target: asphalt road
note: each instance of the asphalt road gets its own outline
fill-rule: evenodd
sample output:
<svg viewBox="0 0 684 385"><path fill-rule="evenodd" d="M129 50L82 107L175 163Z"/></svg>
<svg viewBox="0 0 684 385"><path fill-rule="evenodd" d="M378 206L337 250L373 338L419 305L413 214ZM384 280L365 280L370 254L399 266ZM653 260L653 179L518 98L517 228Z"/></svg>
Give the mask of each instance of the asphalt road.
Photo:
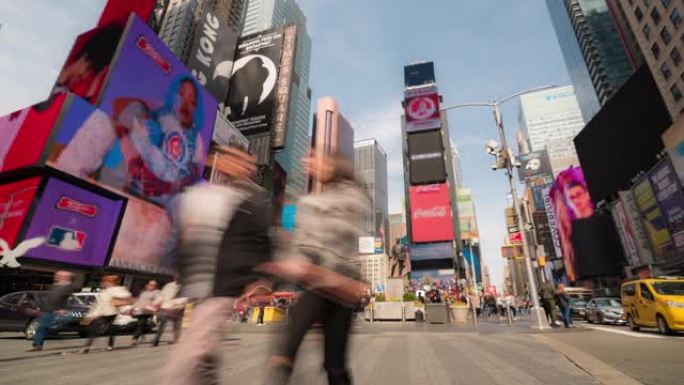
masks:
<svg viewBox="0 0 684 385"><path fill-rule="evenodd" d="M486 320L477 327L467 326L386 323L364 324L355 327L350 354L350 363L356 384L390 385L493 384L499 385L574 384L683 384L684 379L680 372L684 365L684 337L661 337L651 333L632 333L625 327L591 326L538 332L530 328L527 321L519 321L514 325L498 324L496 320ZM115 352L104 352L105 338L100 339L95 343L96 352L86 356L63 356L60 352L76 349L83 343L82 339L67 337L48 341L44 352L26 353L31 344L16 334L0 333L0 384L100 384L156 384L172 345L163 345L155 349L148 344L130 348L130 336L119 336ZM222 343L224 353L223 384L260 384L266 357L280 331L276 326L232 326ZM307 337L300 353L292 384L326 384L322 369L322 341L320 333L315 331Z"/></svg>

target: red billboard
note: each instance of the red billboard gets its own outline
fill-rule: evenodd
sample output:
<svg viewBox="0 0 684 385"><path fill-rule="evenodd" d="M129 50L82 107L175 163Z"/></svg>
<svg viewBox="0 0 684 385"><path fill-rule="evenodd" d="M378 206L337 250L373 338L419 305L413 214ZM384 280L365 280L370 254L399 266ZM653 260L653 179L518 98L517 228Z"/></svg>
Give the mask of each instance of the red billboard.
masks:
<svg viewBox="0 0 684 385"><path fill-rule="evenodd" d="M439 95L435 86L429 86L416 89L410 89L405 91L405 99L404 104L406 120L406 132L410 132L428 129L433 129L441 127L441 121L439 107Z"/></svg>
<svg viewBox="0 0 684 385"><path fill-rule="evenodd" d="M23 224L40 183L41 177L34 177L0 185L0 240L7 242L9 248L13 248L17 236Z"/></svg>
<svg viewBox="0 0 684 385"><path fill-rule="evenodd" d="M415 186L411 186L409 192L412 240L415 243L431 242L450 241L454 239L453 231L452 214L449 196L449 190L446 183L438 184Z"/></svg>
<svg viewBox="0 0 684 385"><path fill-rule="evenodd" d="M149 20L155 7L155 0L108 0L97 24L98 27L105 26L126 18L132 13L137 14L142 20L147 21Z"/></svg>

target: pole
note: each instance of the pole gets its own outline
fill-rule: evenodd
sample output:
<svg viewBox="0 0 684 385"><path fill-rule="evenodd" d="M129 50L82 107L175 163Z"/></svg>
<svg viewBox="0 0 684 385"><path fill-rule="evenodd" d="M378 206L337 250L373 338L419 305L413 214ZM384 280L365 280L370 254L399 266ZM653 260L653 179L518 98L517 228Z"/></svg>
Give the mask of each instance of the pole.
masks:
<svg viewBox="0 0 684 385"><path fill-rule="evenodd" d="M537 326L540 330L544 328L535 280L531 260L529 254L529 246L524 231L524 225L517 190L513 176L513 160L510 155L508 146L506 140L501 114L498 103L494 103L494 116L501 142L502 147L501 151L506 163L506 169L513 201L515 211L522 237L523 246L523 250L528 278L528 286L535 310L537 321Z"/></svg>
<svg viewBox="0 0 684 385"><path fill-rule="evenodd" d="M472 248L472 234L469 234L468 245L469 247L471 271L471 280L473 287L473 292L478 299L479 297L479 292L477 285L475 263L474 256ZM478 322L477 319L477 313L474 304L474 300L470 299L473 318L473 322L476 327ZM469 233L471 233L470 228L470 223L469 226Z"/></svg>

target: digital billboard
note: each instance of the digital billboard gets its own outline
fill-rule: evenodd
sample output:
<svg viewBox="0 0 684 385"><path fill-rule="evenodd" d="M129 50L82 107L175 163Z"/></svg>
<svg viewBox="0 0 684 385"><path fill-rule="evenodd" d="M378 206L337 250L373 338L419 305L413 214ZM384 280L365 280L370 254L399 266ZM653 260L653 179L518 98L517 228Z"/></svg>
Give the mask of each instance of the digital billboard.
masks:
<svg viewBox="0 0 684 385"><path fill-rule="evenodd" d="M452 261L454 257L454 249L451 242L441 242L443 243L420 244L410 244L408 250L412 262L424 260L448 259Z"/></svg>
<svg viewBox="0 0 684 385"><path fill-rule="evenodd" d="M538 178L550 175L553 175L549 158L546 150L540 150L524 154L520 154L516 159L522 164L518 169L518 175L521 182L529 183Z"/></svg>
<svg viewBox="0 0 684 385"><path fill-rule="evenodd" d="M444 182L446 179L446 169L444 157L444 149L440 130L430 130L430 131L407 133L407 144L409 163L409 179L411 185Z"/></svg>
<svg viewBox="0 0 684 385"><path fill-rule="evenodd" d="M81 100L75 99L58 135L57 143L50 155L56 167L82 178L94 178L104 184L168 207L183 188L196 182L201 176L215 120L217 106L215 101L191 75L182 64L140 19L132 15L117 58L110 71L108 85L103 89L99 109L91 109Z"/></svg>
<svg viewBox="0 0 684 385"><path fill-rule="evenodd" d="M409 278L413 285L417 285L421 290L425 285L432 286L434 285L440 288L447 289L455 286L455 273L453 267L452 268L421 270L412 270L409 274Z"/></svg>
<svg viewBox="0 0 684 385"><path fill-rule="evenodd" d="M461 240L479 239L479 234L476 220L474 204L472 198L471 190L467 188L461 188L457 190L456 194Z"/></svg>
<svg viewBox="0 0 684 385"><path fill-rule="evenodd" d="M271 131L274 120L274 113L276 98L276 84L278 80L278 72L283 45L283 30L279 28L265 31L260 33L242 37L238 43L230 80L230 86L225 105L230 109L229 119L244 135L248 136Z"/></svg>
<svg viewBox="0 0 684 385"><path fill-rule="evenodd" d="M667 151L671 161L677 173L680 183L684 185L684 116L680 116L671 127L664 132L661 137L664 145Z"/></svg>
<svg viewBox="0 0 684 385"><path fill-rule="evenodd" d="M636 205L640 213L653 250L656 263L665 263L675 254L675 249L666 220L659 205L648 177L644 176L640 181L635 184L632 191Z"/></svg>
<svg viewBox="0 0 684 385"><path fill-rule="evenodd" d="M71 92L93 104L97 104L102 90L106 82L112 62L119 48L126 25L126 19L121 19L120 22L115 22L95 28L78 36L62 68L52 91L52 95L67 92Z"/></svg>
<svg viewBox="0 0 684 385"><path fill-rule="evenodd" d="M156 0L108 0L101 14L97 24L98 27L105 26L117 22L122 19L127 19L130 14L133 13L137 14L141 19L146 21L150 20L153 10L157 2Z"/></svg>
<svg viewBox="0 0 684 385"><path fill-rule="evenodd" d="M422 63L416 63L404 66L404 80L406 88L411 87L435 83L436 81L434 67L434 62L424 62Z"/></svg>
<svg viewBox="0 0 684 385"><path fill-rule="evenodd" d="M435 85L412 89L405 90L404 110L406 121L406 132L412 132L421 130L441 128L441 119L439 105L439 94Z"/></svg>
<svg viewBox="0 0 684 385"><path fill-rule="evenodd" d="M219 101L223 101L227 95L238 38L237 33L228 26L228 19L222 20L215 14L210 3L206 3L198 26L195 31L194 40L190 48L187 61L187 66L202 85Z"/></svg>
<svg viewBox="0 0 684 385"><path fill-rule="evenodd" d="M27 256L32 258L49 261L67 263L81 266L98 267L104 265L125 203L125 198L99 188L92 187L92 192L51 176L47 181L45 189L41 196L35 213L32 217L24 237L28 239L39 237L47 238L44 244L31 250Z"/></svg>
<svg viewBox="0 0 684 385"><path fill-rule="evenodd" d="M51 132L59 116L67 96L63 94L54 96L43 102L7 115L0 118L0 172L8 171L34 165L40 161Z"/></svg>
<svg viewBox="0 0 684 385"><path fill-rule="evenodd" d="M121 269L168 275L173 274L175 265L172 251L175 244L175 230L170 217L164 209L135 197L129 197L122 221L110 260L109 266Z"/></svg>
<svg viewBox="0 0 684 385"><path fill-rule="evenodd" d="M678 256L684 254L684 192L678 178L674 168L668 157L666 157L648 173L653 190L667 224Z"/></svg>
<svg viewBox="0 0 684 385"><path fill-rule="evenodd" d="M572 167L559 174L549 192L550 199L554 212L560 240L561 251L567 277L571 281L575 281L576 277L575 273L576 259L572 242L573 222L582 219L590 218L594 213L594 206L588 191L581 167Z"/></svg>
<svg viewBox="0 0 684 385"><path fill-rule="evenodd" d="M411 220L411 238L414 243L449 241L454 240L454 231L452 221L452 216L448 186L445 184L435 184L431 185L410 186L409 191L410 210Z"/></svg>
<svg viewBox="0 0 684 385"><path fill-rule="evenodd" d="M9 246L13 248L17 237L23 225L41 181L41 177L37 176L26 179L10 182L0 185L0 239L3 239Z"/></svg>

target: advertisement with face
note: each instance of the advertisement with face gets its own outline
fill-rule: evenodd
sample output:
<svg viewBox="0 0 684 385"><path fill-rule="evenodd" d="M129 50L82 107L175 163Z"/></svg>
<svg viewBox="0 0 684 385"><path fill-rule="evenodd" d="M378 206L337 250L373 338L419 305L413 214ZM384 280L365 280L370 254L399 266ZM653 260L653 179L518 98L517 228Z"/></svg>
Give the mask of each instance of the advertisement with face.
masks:
<svg viewBox="0 0 684 385"><path fill-rule="evenodd" d="M70 126L61 130L74 133L72 138L65 134L60 137L62 150L51 154L57 167L82 178L93 177L107 185L168 207L172 205L176 196L184 187L195 183L201 176L212 131L215 122L216 102L194 79L189 72L141 20L132 15L117 59L111 69L107 86L103 89L100 110L93 110L76 129ZM82 113L87 107L80 103L73 108L74 113Z"/></svg>
<svg viewBox="0 0 684 385"><path fill-rule="evenodd" d="M518 168L518 172L519 180L527 183L544 176L552 175L552 171L550 161L546 150L541 150L519 155L517 159L521 163L521 167Z"/></svg>
<svg viewBox="0 0 684 385"><path fill-rule="evenodd" d="M27 215L41 180L40 176L26 179L0 185L0 239L5 241L10 248L14 248L16 239Z"/></svg>
<svg viewBox="0 0 684 385"><path fill-rule="evenodd" d="M64 105L66 96L62 94L51 98L43 102L7 115L0 118L0 172L8 171L34 165L40 161L51 132Z"/></svg>
<svg viewBox="0 0 684 385"><path fill-rule="evenodd" d="M648 174L657 200L660 205L663 215L666 220L675 247L680 254L684 249L684 194L675 171L669 158L665 158Z"/></svg>
<svg viewBox="0 0 684 385"><path fill-rule="evenodd" d="M45 243L29 252L27 256L37 259L93 267L103 266L107 257L116 227L120 220L125 201L123 197L116 198L115 194L99 189L101 193L86 190L53 177L48 181L25 235L26 239L41 237L47 238Z"/></svg>
<svg viewBox="0 0 684 385"><path fill-rule="evenodd" d="M452 222L452 216L448 186L445 184L434 184L432 185L410 186L409 193L412 239L414 243L432 242L449 241L453 240L454 234Z"/></svg>
<svg viewBox="0 0 684 385"><path fill-rule="evenodd" d="M99 97L108 75L114 57L121 41L126 25L126 19L119 19L116 23L112 23L95 28L78 36L59 74L51 94L70 92L75 94L93 104L98 103Z"/></svg>
<svg viewBox="0 0 684 385"><path fill-rule="evenodd" d="M230 109L229 120L234 123L237 129L247 136L271 131L274 115L276 87L284 34L282 29L275 29L244 37L239 41L230 79L230 86L226 106Z"/></svg>
<svg viewBox="0 0 684 385"><path fill-rule="evenodd" d="M404 111L406 118L406 132L411 132L428 129L435 129L441 127L441 119L439 107L439 96L436 86L432 85L430 86L405 90Z"/></svg>
<svg viewBox="0 0 684 385"><path fill-rule="evenodd" d="M572 243L572 226L574 221L591 217L594 213L594 205L590 197L581 167L573 167L564 171L559 174L550 190L549 194L556 218L560 240L562 255L567 277L571 281L575 281L575 271L576 261L575 254Z"/></svg>
<svg viewBox="0 0 684 385"><path fill-rule="evenodd" d="M232 71L236 47L239 36L228 25L228 20L221 20L214 12L210 3L206 3L199 24L195 32L195 36L188 55L187 66L199 82L219 101L223 101L227 96L229 81Z"/></svg>
<svg viewBox="0 0 684 385"><path fill-rule="evenodd" d="M149 273L170 275L174 273L174 263L173 256L169 251L173 248L175 233L170 217L165 210L153 204L134 197L129 197L121 225L108 266L129 270L140 271Z"/></svg>
<svg viewBox="0 0 684 385"><path fill-rule="evenodd" d="M641 215L643 223L651 243L654 254L655 262L664 263L675 253L674 245L665 219L660 208L649 179L644 176L633 188L632 190L636 205Z"/></svg>

